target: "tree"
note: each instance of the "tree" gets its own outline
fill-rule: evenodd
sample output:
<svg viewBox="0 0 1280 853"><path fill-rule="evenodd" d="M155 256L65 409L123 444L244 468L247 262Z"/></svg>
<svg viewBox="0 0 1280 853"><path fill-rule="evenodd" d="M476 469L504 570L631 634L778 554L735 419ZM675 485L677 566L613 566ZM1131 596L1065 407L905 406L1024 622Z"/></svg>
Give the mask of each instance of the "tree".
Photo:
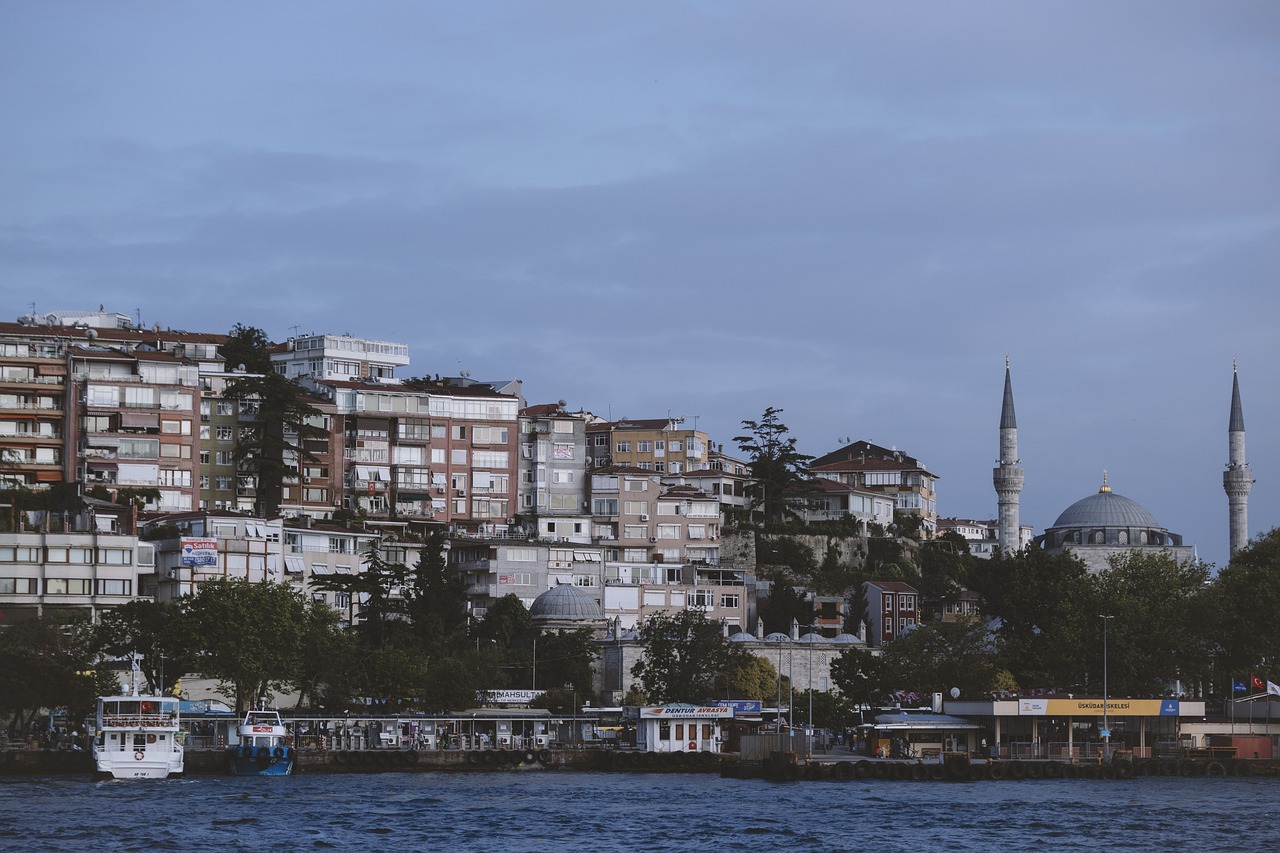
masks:
<svg viewBox="0 0 1280 853"><path fill-rule="evenodd" d="M639 679L641 688L653 703L682 702L699 702L716 693L717 679L727 670L742 665L751 654L725 637L722 623L708 620L700 610L681 610L674 614L656 614L646 619L640 630L640 643L644 649L642 658L632 667L632 675Z"/></svg>
<svg viewBox="0 0 1280 853"><path fill-rule="evenodd" d="M1210 635L1219 639L1216 653L1223 680L1228 681L1233 675L1256 672L1280 683L1280 622L1276 615L1280 610L1280 528L1273 529L1257 537L1246 547L1233 555L1228 566L1221 570L1209 589L1206 604L1210 622Z"/></svg>
<svg viewBox="0 0 1280 853"><path fill-rule="evenodd" d="M475 636L483 641L493 640L501 650L505 650L532 637L534 632L532 620L527 609L519 597L513 594L507 594L488 607L484 616L474 629Z"/></svg>
<svg viewBox="0 0 1280 853"><path fill-rule="evenodd" d="M294 681L298 691L297 707L345 707L355 692L355 685L358 680L357 663L360 658L355 635L341 630L339 626L340 615L325 602L307 601L305 605L305 623L302 649Z"/></svg>
<svg viewBox="0 0 1280 853"><path fill-rule="evenodd" d="M228 371L240 371L251 374L264 374L273 372L269 351L271 344L264 331L259 328L236 323L229 333L227 339L219 349Z"/></svg>
<svg viewBox="0 0 1280 853"><path fill-rule="evenodd" d="M748 488L752 509L761 509L764 524L781 524L789 517L796 517L796 513L788 507L788 500L801 492L802 485L809 475L808 462L815 458L797 451L795 437L789 435L789 428L779 420L782 409L767 407L760 420L743 420L742 425L749 432L734 438L741 451L749 457L753 482Z"/></svg>
<svg viewBox="0 0 1280 853"><path fill-rule="evenodd" d="M752 654L749 658L727 668L723 673L722 682L727 693L732 697L759 700L768 700L775 699L780 689L777 669L769 659Z"/></svg>
<svg viewBox="0 0 1280 853"><path fill-rule="evenodd" d="M92 641L101 654L116 657L136 657L141 674L145 677L147 689L154 693L168 693L182 676L195 668L198 651L198 638L191 629L181 607L175 602L159 602L149 599L135 599L104 613L93 632Z"/></svg>
<svg viewBox="0 0 1280 853"><path fill-rule="evenodd" d="M271 689L280 689L298 677L303 638L307 636L307 615L301 595L286 584L265 583L259 584L237 579L202 582L197 594L186 600L190 619L203 647L199 668L207 675L220 680L220 690L234 694L237 716Z"/></svg>
<svg viewBox="0 0 1280 853"><path fill-rule="evenodd" d="M414 570L409 575L409 582L405 589L406 609L417 635L428 643L454 642L462 638L467 622L467 596L465 582L459 574L449 571L446 563L444 547L444 532L432 531L427 537Z"/></svg>
<svg viewBox="0 0 1280 853"><path fill-rule="evenodd" d="M997 652L985 626L981 620L969 618L950 622L937 621L921 625L886 646L883 656L887 679L891 688L909 690L924 694L946 691L953 687L970 696L989 694L993 689L1001 669Z"/></svg>
<svg viewBox="0 0 1280 853"><path fill-rule="evenodd" d="M0 633L0 672L4 672L4 689L0 691L0 712L12 717L11 728L25 731L41 709L65 706L74 718L83 718L94 706L101 682L93 668L91 645L79 641L87 635L78 623L67 625L47 619L33 619L8 623Z"/></svg>
<svg viewBox="0 0 1280 853"><path fill-rule="evenodd" d="M1110 566L1095 578L1100 615L1112 616L1107 628L1108 687L1118 695L1162 694L1176 677L1193 684L1209 670L1209 650L1204 642L1201 609L1208 572L1201 563L1179 561L1167 550L1154 553L1133 550L1110 558ZM1101 672L1095 663L1090 672L1090 687L1101 690ZM1093 660L1102 661L1101 624L1097 626Z"/></svg>
<svg viewBox="0 0 1280 853"><path fill-rule="evenodd" d="M880 704L888 693L885 667L882 658L864 649L849 646L829 665L832 682L847 701L855 708L874 707Z"/></svg>
<svg viewBox="0 0 1280 853"><path fill-rule="evenodd" d="M299 476L298 464L302 461L315 461L317 457L308 448L308 442L328 439L328 431L322 427L321 412L308 401L309 394L299 383L273 371L267 349L269 343L261 330L237 325L223 351L230 364L242 364L254 370L230 380L223 391L223 398L237 402L242 413L256 411L256 418L242 425L233 455L239 469L257 476L255 511L261 518L278 514L285 482L296 482Z"/></svg>
<svg viewBox="0 0 1280 853"><path fill-rule="evenodd" d="M560 687L570 688L585 697L592 690L593 678L591 663L597 657L592 629L583 628L572 631L552 631L541 633L538 638L537 659L537 682L545 688Z"/></svg>
<svg viewBox="0 0 1280 853"><path fill-rule="evenodd" d="M359 602L359 614L361 621L357 630L366 643L376 649L385 646L388 620L404 611L404 601L393 593L405 584L409 571L403 564L389 562L383 559L380 548L376 542L371 542L362 556L360 571L353 574L335 574L313 579L313 586L321 590L345 593L354 602Z"/></svg>
<svg viewBox="0 0 1280 853"><path fill-rule="evenodd" d="M782 583L775 581L765 602L760 605L760 616L766 634L779 633L790 635L793 623L800 625L811 625L813 621L813 608L804 592L788 583Z"/></svg>
<svg viewBox="0 0 1280 853"><path fill-rule="evenodd" d="M1029 547L1011 555L998 554L989 560L977 560L971 571L970 586L982 596L984 616L996 620L997 645L1005 666L1020 685L1035 687L1084 687L1092 661L1083 653L1100 642L1098 614L1103 612L1099 607L1094 586L1085 565L1069 551L1050 556L1038 547Z"/></svg>

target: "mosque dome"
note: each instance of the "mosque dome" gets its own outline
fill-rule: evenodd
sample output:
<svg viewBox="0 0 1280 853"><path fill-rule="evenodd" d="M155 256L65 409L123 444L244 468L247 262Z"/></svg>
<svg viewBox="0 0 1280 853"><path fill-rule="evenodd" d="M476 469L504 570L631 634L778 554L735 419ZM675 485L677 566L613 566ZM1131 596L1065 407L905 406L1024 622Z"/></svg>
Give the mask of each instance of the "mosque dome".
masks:
<svg viewBox="0 0 1280 853"><path fill-rule="evenodd" d="M1070 527L1115 527L1158 528L1162 527L1150 512L1136 501L1113 492L1105 485L1099 492L1075 502L1060 514L1051 529Z"/></svg>
<svg viewBox="0 0 1280 853"><path fill-rule="evenodd" d="M570 622L599 620L603 618L600 607L590 595L572 585L558 585L539 595L533 602L529 610L531 618L536 622Z"/></svg>

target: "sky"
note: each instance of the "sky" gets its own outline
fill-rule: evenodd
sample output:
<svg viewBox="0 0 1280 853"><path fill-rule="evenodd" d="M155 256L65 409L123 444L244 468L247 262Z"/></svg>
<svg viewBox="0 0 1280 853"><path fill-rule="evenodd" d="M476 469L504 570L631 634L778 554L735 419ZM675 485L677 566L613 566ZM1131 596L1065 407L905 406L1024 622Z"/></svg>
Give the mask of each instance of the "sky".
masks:
<svg viewBox="0 0 1280 853"><path fill-rule="evenodd" d="M476 379L521 378L530 404L561 400L608 418L681 416L731 451L742 422L776 406L802 451L819 456L850 437L904 450L937 474L940 515L991 519L1005 354L1011 363L1025 471L1021 518L1039 532L1107 479L1218 567L1227 562L1227 509L1222 484L1233 360L1238 359L1251 469L1250 534L1280 525L1278 263L1280 259L1280 4L1273 2L947 0L884 2L331 2L65 2L0 4L0 318L99 306L173 328L224 333L236 322L260 327L273 339L325 331L408 343L412 364L402 375L470 373Z"/></svg>

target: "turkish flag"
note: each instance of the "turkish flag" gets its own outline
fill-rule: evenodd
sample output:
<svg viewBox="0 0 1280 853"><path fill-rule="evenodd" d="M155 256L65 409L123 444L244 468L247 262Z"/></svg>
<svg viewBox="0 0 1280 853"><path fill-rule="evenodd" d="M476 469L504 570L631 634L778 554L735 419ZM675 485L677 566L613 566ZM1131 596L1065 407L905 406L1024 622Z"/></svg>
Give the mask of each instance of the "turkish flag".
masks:
<svg viewBox="0 0 1280 853"><path fill-rule="evenodd" d="M1263 679L1256 675L1252 675L1252 685L1254 689L1265 690L1266 688L1266 684Z"/></svg>

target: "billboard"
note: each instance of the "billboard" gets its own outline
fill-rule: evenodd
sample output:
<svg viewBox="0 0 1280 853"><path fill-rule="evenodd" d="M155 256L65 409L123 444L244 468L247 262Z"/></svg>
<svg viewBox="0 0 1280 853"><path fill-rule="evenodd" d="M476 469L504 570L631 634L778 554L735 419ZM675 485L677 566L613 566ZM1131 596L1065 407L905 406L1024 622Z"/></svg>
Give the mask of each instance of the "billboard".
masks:
<svg viewBox="0 0 1280 853"><path fill-rule="evenodd" d="M184 567L201 567L210 566L214 567L218 566L217 539L195 538L183 537L180 541L180 565Z"/></svg>

